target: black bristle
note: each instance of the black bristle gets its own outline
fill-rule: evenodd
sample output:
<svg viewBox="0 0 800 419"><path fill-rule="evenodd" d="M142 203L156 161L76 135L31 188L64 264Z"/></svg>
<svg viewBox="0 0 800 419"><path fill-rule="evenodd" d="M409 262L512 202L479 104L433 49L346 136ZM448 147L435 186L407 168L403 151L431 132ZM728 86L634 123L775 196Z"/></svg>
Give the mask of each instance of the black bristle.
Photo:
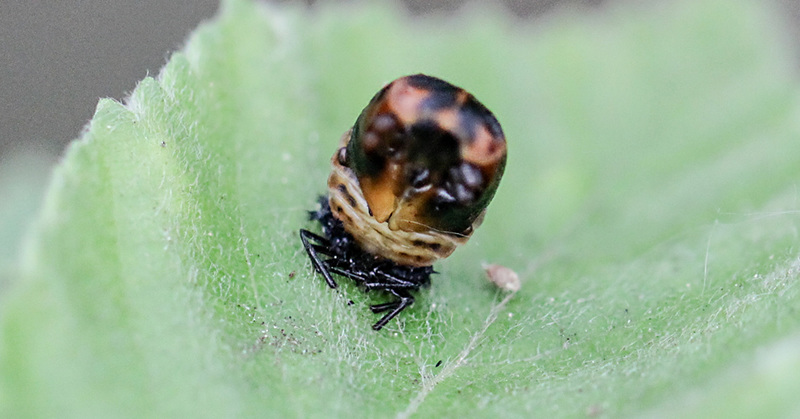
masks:
<svg viewBox="0 0 800 419"><path fill-rule="evenodd" d="M319 198L320 210L309 211L309 219L320 223L323 236L318 236L306 230L299 231L305 247L316 269L323 274L331 287L337 287L330 274L333 273L350 278L367 291L374 290L385 291L397 297L397 301L371 306L373 312L390 311L374 325L373 329L378 330L403 310L412 304L415 299L408 293L430 285L430 275L436 273L431 266L415 267L398 264L392 261L377 257L362 250L355 240L344 228L343 223L332 214L327 197L323 196ZM329 256L323 260L319 255Z"/></svg>

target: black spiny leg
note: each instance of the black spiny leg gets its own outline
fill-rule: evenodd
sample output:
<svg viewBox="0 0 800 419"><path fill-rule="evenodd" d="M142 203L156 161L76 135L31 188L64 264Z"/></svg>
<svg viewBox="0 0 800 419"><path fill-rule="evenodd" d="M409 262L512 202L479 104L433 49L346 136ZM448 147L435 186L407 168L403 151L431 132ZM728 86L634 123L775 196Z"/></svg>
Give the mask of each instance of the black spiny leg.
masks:
<svg viewBox="0 0 800 419"><path fill-rule="evenodd" d="M328 253L328 249L330 245L329 240L302 228L299 232L303 245L312 262L316 271L322 274L330 288L336 289L338 285L333 279L329 271L327 263L320 258L317 252L330 256ZM311 243L311 240L315 241L316 243Z"/></svg>
<svg viewBox="0 0 800 419"><path fill-rule="evenodd" d="M378 314L395 308L400 304L399 301L393 301L393 302L371 305L370 308L372 312Z"/></svg>
<svg viewBox="0 0 800 419"><path fill-rule="evenodd" d="M337 288L337 284L333 279L332 274L336 274L350 279L368 291L372 290L386 292L392 295L396 300L387 303L372 305L371 310L375 313L385 313L381 319L371 327L378 331L415 301L410 293L430 284L430 274L435 273L432 267L415 267L400 265L390 261L381 259L363 251L350 234L346 232L341 222L332 215L327 197L320 197L320 210L310 212L310 220L319 222L322 228L322 236L303 229L299 231L300 238L315 270L323 275L330 288Z"/></svg>
<svg viewBox="0 0 800 419"><path fill-rule="evenodd" d="M414 297L405 290L388 289L387 291L399 298L399 300L394 302L375 305L371 306L371 310L376 313L392 310L388 314L384 315L379 321L372 326L375 331L379 330L400 313L414 302Z"/></svg>

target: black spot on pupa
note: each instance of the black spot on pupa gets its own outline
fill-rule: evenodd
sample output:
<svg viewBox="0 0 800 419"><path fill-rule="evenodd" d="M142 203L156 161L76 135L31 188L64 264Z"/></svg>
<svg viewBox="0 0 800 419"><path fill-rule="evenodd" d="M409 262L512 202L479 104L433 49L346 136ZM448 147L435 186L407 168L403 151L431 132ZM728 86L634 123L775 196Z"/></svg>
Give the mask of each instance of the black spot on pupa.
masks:
<svg viewBox="0 0 800 419"><path fill-rule="evenodd" d="M409 85L416 88L428 90L447 91L457 92L461 89L439 78L422 74L409 75L405 78Z"/></svg>
<svg viewBox="0 0 800 419"><path fill-rule="evenodd" d="M457 104L457 94L458 90L446 91L433 91L424 99L420 105L420 110L432 112L451 107Z"/></svg>
<svg viewBox="0 0 800 419"><path fill-rule="evenodd" d="M468 142L472 142L475 138L478 126L483 125L492 136L496 138L505 138L501 127L495 116L481 103L476 99L470 95L468 100L460 110L460 122L466 131L468 137Z"/></svg>

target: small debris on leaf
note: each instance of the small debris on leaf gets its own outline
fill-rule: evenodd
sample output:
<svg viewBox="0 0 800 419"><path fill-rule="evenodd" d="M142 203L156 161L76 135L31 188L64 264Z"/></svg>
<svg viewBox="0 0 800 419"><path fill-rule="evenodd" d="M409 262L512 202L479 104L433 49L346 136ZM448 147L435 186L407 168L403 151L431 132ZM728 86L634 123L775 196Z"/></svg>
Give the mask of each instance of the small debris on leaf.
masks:
<svg viewBox="0 0 800 419"><path fill-rule="evenodd" d="M521 287L521 283L517 273L508 267L496 264L490 264L483 267L486 273L488 280L498 287L504 290L514 292L518 291Z"/></svg>

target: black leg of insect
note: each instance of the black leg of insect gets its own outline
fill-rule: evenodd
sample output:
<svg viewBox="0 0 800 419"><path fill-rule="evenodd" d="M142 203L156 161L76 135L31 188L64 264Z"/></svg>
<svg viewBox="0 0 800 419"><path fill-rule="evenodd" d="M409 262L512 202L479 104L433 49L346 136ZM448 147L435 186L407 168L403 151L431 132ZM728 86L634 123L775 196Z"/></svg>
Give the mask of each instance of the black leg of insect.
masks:
<svg viewBox="0 0 800 419"><path fill-rule="evenodd" d="M300 229L300 234L301 240L306 251L316 271L322 274L330 288L334 289L338 287L338 285L331 276L326 261L324 261L319 257L319 253L329 256L332 256L329 251L330 244L329 240L304 229ZM317 242L312 244L311 240Z"/></svg>
<svg viewBox="0 0 800 419"><path fill-rule="evenodd" d="M414 300L413 296L408 291L402 290L389 290L393 295L399 298L399 300L394 302L375 305L370 306L370 309L375 313L379 313L390 310L392 310L382 317L377 323L372 326L374 330L379 330L386 324L406 308L413 304Z"/></svg>
<svg viewBox="0 0 800 419"><path fill-rule="evenodd" d="M388 84L375 95L357 119L354 126L342 136L339 147L331 159L332 169L328 182L328 195L320 200L321 208L310 213L311 220L321 223L322 235L300 229L300 238L315 270L321 273L331 288L337 287L333 274L349 278L365 289L385 292L396 300L370 306L373 313L386 313L372 328L378 331L415 301L412 293L429 284L433 261L449 256L459 245L464 244L479 225L501 179L506 161L506 141L501 128L493 114L469 93L440 79L419 74L400 78Z"/></svg>

